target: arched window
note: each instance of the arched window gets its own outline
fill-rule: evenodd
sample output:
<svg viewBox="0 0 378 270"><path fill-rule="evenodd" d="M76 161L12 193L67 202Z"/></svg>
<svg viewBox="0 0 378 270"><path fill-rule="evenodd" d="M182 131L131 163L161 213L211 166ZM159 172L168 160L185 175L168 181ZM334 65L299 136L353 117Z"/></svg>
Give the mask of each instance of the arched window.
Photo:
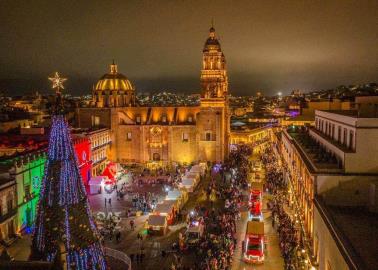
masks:
<svg viewBox="0 0 378 270"><path fill-rule="evenodd" d="M160 161L160 154L158 153L153 153L153 161Z"/></svg>

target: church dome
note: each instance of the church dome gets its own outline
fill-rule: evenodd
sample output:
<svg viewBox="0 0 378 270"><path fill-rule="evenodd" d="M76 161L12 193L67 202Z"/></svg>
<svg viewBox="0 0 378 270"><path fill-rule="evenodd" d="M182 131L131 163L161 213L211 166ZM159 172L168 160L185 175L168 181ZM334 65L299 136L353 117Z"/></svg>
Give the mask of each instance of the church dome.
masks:
<svg viewBox="0 0 378 270"><path fill-rule="evenodd" d="M115 91L113 90L120 91L130 91L134 90L134 88L131 83L127 78L127 77L120 73L118 73L117 67L118 66L113 63L110 67L110 73L103 75L97 83L95 87L96 92L97 91L108 91L106 90Z"/></svg>

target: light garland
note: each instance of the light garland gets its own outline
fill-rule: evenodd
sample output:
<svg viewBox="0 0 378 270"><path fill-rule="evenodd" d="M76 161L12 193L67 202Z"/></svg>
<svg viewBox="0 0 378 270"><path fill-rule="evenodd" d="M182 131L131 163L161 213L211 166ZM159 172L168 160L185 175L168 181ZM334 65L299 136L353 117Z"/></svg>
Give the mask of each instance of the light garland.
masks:
<svg viewBox="0 0 378 270"><path fill-rule="evenodd" d="M72 144L72 140L69 131L69 127L63 115L58 114L53 116L49 140L49 145L44 177L42 182L35 229L33 237L32 252L31 258L39 260L53 261L57 260L60 255L59 248L60 243L64 243L67 263L67 269L72 270L101 269L106 269L106 265L104 253L100 243L98 232L90 211L88 200L85 189L78 166L78 160Z"/></svg>

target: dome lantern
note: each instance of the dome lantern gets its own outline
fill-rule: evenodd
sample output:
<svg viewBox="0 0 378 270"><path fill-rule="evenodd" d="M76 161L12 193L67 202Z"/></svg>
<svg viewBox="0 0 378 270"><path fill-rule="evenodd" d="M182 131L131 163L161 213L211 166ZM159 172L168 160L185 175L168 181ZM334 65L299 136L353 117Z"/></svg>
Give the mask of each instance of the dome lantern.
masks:
<svg viewBox="0 0 378 270"><path fill-rule="evenodd" d="M110 66L110 72L111 74L115 74L118 73L118 68L114 61L114 58L113 61L111 65Z"/></svg>
<svg viewBox="0 0 378 270"><path fill-rule="evenodd" d="M97 107L112 107L133 106L135 103L135 95L134 93L135 89L132 84L124 74L118 73L118 67L113 60L112 64L110 66L110 73L104 74L96 84L94 88L94 95L93 99Z"/></svg>

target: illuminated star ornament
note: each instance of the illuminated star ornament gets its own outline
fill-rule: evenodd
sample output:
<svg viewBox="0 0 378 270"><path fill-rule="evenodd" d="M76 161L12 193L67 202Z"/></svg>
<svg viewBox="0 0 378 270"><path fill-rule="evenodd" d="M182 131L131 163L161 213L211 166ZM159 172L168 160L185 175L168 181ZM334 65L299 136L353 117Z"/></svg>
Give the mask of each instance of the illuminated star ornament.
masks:
<svg viewBox="0 0 378 270"><path fill-rule="evenodd" d="M56 89L57 94L58 93L60 93L60 89L64 89L63 83L68 79L66 78L61 78L58 73L59 72L55 72L55 76L54 77L50 77L48 78L53 84L52 88L55 89Z"/></svg>

